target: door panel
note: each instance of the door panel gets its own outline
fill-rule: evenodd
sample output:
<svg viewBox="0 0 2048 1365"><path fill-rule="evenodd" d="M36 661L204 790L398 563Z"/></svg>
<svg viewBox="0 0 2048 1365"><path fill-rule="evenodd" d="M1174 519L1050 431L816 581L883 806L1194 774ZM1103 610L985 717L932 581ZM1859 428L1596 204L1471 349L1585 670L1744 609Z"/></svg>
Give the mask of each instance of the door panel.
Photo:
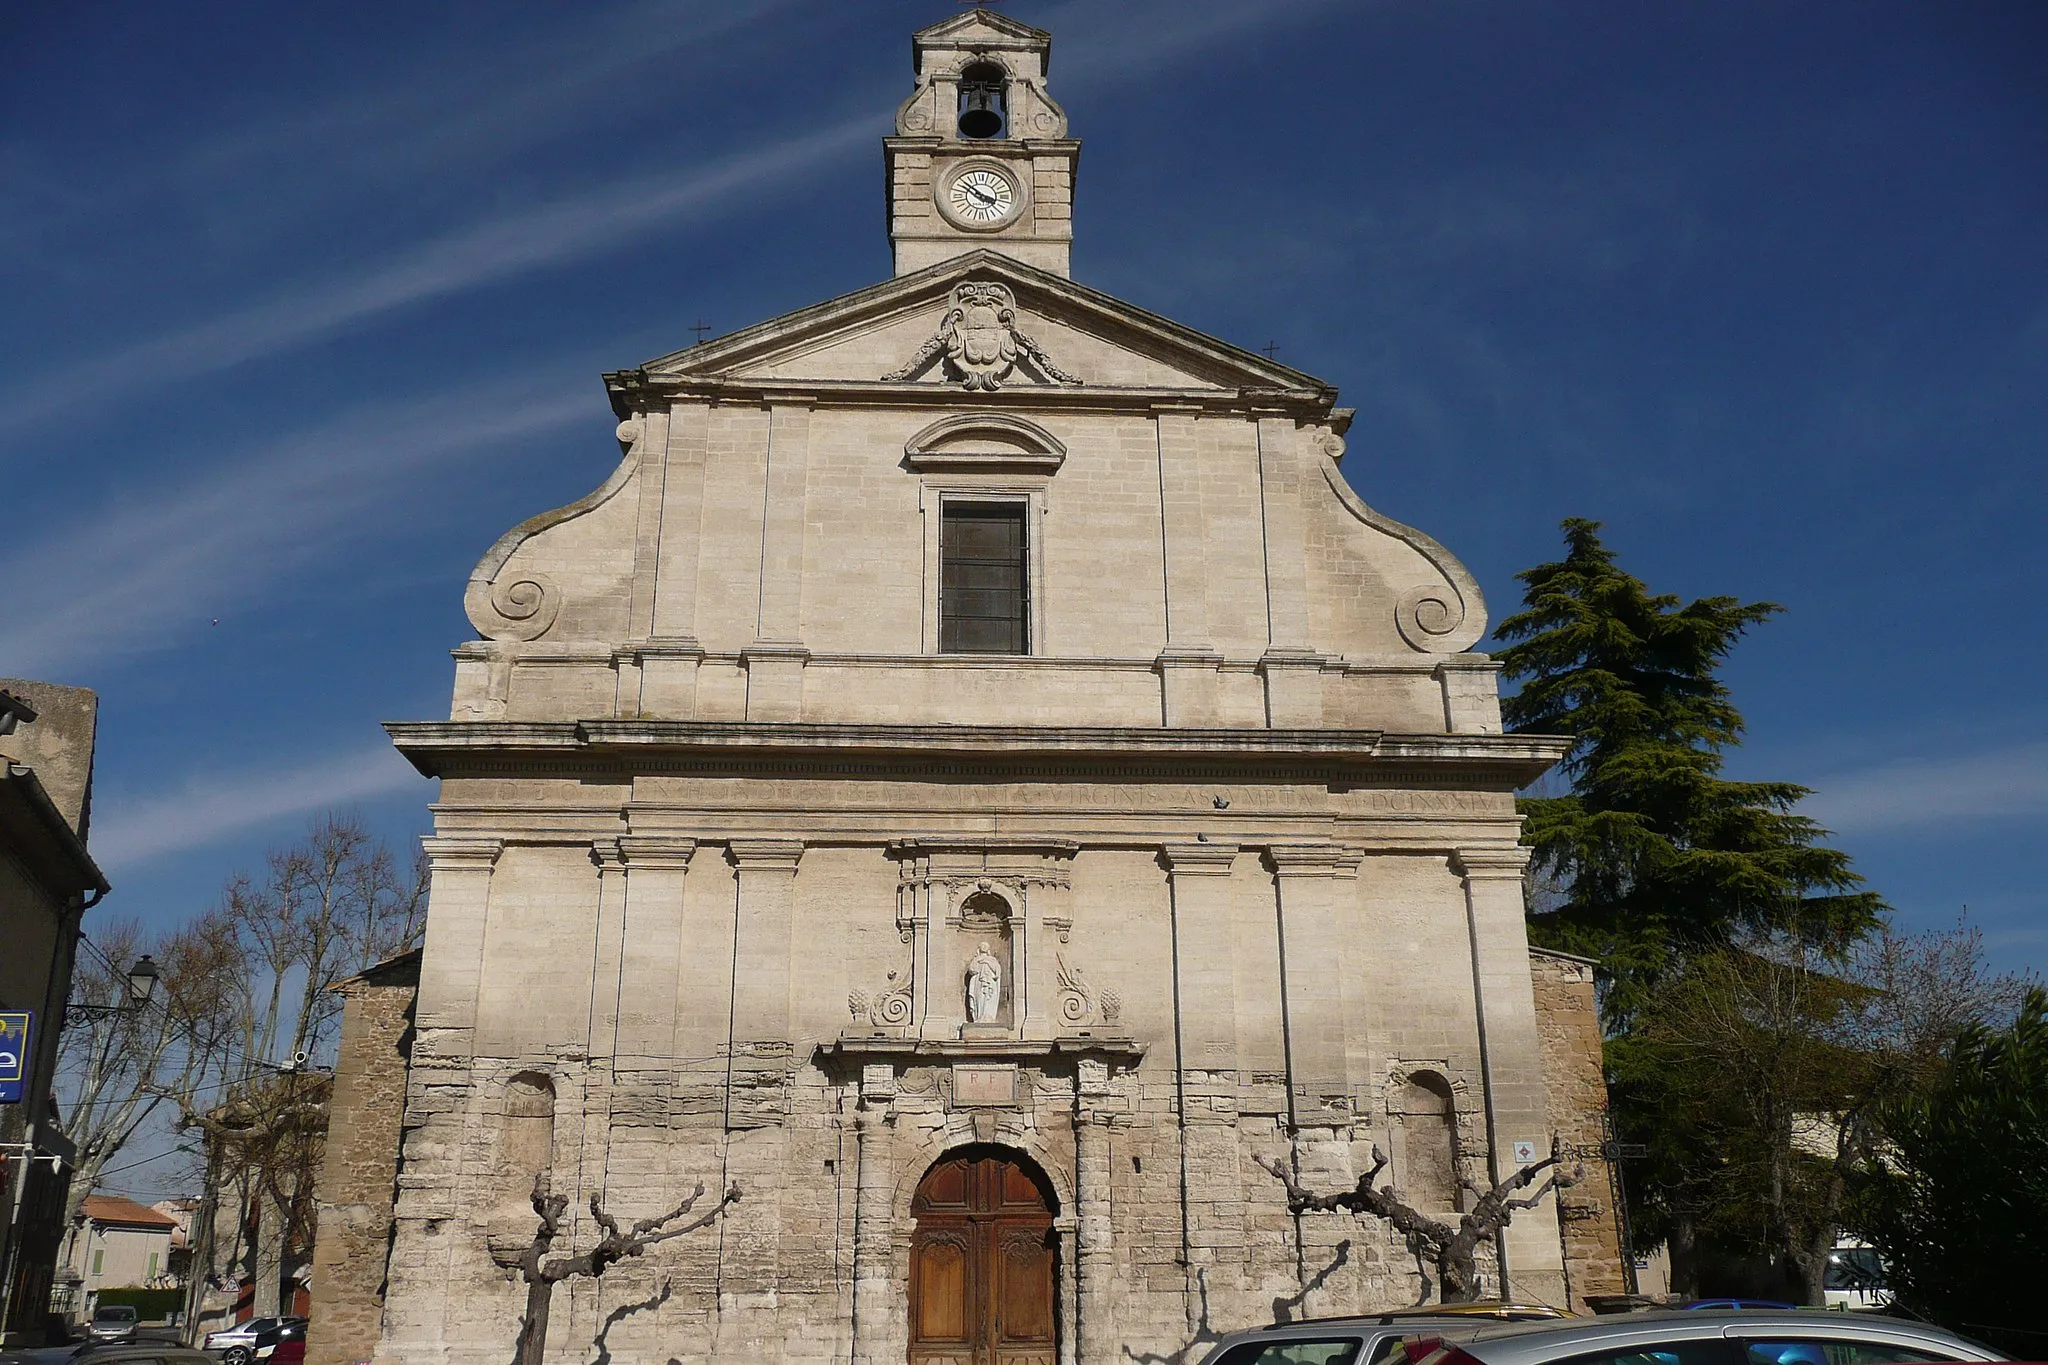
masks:
<svg viewBox="0 0 2048 1365"><path fill-rule="evenodd" d="M979 1153L948 1158L927 1173L912 1204L916 1222L912 1245L909 1361L914 1365L1056 1365L1055 1255L1050 1204L1030 1170L1008 1157L983 1148Z"/></svg>
<svg viewBox="0 0 2048 1365"><path fill-rule="evenodd" d="M999 1359L1019 1364L1048 1353L1054 1341L1053 1286L1053 1259L1048 1226L1034 1226L1035 1221L993 1224L996 1277L996 1338Z"/></svg>
<svg viewBox="0 0 2048 1365"><path fill-rule="evenodd" d="M971 1291L971 1230L964 1227L957 1229L919 1229L914 1247L913 1317L915 1338L930 1344L969 1345L975 1320Z"/></svg>

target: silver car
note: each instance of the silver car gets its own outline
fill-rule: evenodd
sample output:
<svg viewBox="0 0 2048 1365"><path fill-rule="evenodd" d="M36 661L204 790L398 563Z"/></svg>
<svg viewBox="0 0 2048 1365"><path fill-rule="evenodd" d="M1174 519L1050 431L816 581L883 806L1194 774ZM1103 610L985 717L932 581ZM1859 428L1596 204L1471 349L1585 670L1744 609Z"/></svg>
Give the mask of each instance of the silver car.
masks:
<svg viewBox="0 0 2048 1365"><path fill-rule="evenodd" d="M1271 1326L1225 1335L1203 1359L1202 1365L1385 1365L1400 1359L1405 1341L1462 1341L1482 1331L1502 1325L1497 1319L1469 1314L1432 1316L1406 1312L1387 1314L1317 1319Z"/></svg>
<svg viewBox="0 0 2048 1365"><path fill-rule="evenodd" d="M1928 1325L1896 1319L1820 1311L1778 1310L1645 1312L1532 1326L1492 1325L1464 1340L1449 1340L1427 1359L1429 1365L1666 1365L1935 1365L1939 1362L1988 1362L2008 1359L1992 1349Z"/></svg>
<svg viewBox="0 0 2048 1365"><path fill-rule="evenodd" d="M203 1342L204 1350L211 1352L219 1352L223 1365L248 1365L255 1357L254 1350L257 1337L282 1325L303 1320L289 1317L271 1316L250 1319L227 1328L208 1333Z"/></svg>

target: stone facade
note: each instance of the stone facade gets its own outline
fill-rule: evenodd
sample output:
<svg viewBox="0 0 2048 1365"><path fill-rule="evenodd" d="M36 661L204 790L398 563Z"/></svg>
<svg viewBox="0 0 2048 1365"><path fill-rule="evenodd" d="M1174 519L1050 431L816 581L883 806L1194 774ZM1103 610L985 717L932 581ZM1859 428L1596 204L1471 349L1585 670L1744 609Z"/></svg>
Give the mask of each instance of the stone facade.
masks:
<svg viewBox="0 0 2048 1365"><path fill-rule="evenodd" d="M310 1288L306 1365L352 1365L371 1356L381 1331L407 1073L419 976L419 952L413 951L388 960L336 985L343 999L342 1023L329 1106L329 1136L318 1181L318 1219Z"/></svg>
<svg viewBox="0 0 2048 1365"><path fill-rule="evenodd" d="M457 648L451 720L391 725L400 750L441 784L380 1363L499 1365L514 1338L524 1293L506 1268L534 1226L526 1195L540 1169L572 1200L574 1244L588 1245L592 1194L626 1218L661 1212L699 1183L745 1191L719 1226L555 1291L549 1359L903 1361L912 1348L913 1192L949 1152L997 1152L1034 1173L1051 1214L1057 1346L1015 1365L1178 1355L1204 1336L1256 1322L1414 1301L1414 1261L1377 1223L1291 1216L1256 1156L1292 1161L1314 1185L1348 1185L1380 1144L1399 1183L1449 1213L1461 1182L1511 1171L1516 1149L1548 1150L1554 1123L1527 951L1515 793L1562 755L1562 741L1503 735L1478 586L1448 550L1366 506L1339 471L1349 414L1327 385L1066 279L1072 145L1044 87L1047 35L979 9L916 36L918 84L888 147L897 278L608 377L623 461L592 495L511 530L478 564L465 603L481 639ZM1013 521L1016 651L967 654L945 644L959 607L947 526L994 509ZM1549 1203L1515 1220L1488 1285L1554 1302L1567 1292L1557 1210ZM960 85L993 62L1007 73L1007 139L965 141L951 124ZM986 946L1000 981L971 1011L969 968Z"/></svg>
<svg viewBox="0 0 2048 1365"><path fill-rule="evenodd" d="M1558 1213L1570 1306L1588 1312L1587 1297L1629 1293L1619 1239L1617 1172L1603 1154L1609 1137L1602 1035L1595 992L1593 960L1539 949L1531 951L1532 975L1552 1129L1573 1154L1570 1163L1582 1169L1583 1178L1560 1197Z"/></svg>
<svg viewBox="0 0 2048 1365"><path fill-rule="evenodd" d="M90 689L0 677L0 945L0 1013L33 1015L26 1047L10 1026L0 1048L12 1058L5 1072L20 1079L20 1102L0 1104L0 1310L0 1340L41 1342L63 1236L73 1147L62 1131L52 1097L63 1011L70 992L77 938L84 911L109 889L88 850L93 762L96 745L97 697Z"/></svg>

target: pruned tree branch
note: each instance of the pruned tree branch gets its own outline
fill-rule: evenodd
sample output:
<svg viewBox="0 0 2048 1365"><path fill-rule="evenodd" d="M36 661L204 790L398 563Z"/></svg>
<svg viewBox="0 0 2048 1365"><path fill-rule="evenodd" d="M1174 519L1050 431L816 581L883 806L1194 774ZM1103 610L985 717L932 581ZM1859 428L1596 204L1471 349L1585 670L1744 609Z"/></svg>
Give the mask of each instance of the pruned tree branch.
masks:
<svg viewBox="0 0 2048 1365"><path fill-rule="evenodd" d="M1372 1149L1372 1164L1351 1190L1321 1195L1302 1187L1282 1163L1261 1156L1253 1159L1285 1187L1290 1213L1342 1211L1381 1218L1404 1237L1417 1258L1434 1264L1444 1302L1468 1301L1478 1296L1476 1250L1509 1223L1515 1211L1536 1207L1547 1197L1584 1179L1582 1166L1563 1171L1561 1145L1555 1138L1549 1155L1484 1188L1463 1179L1460 1184L1476 1197L1473 1207L1462 1215L1456 1227L1419 1211L1401 1199L1396 1188L1376 1184L1388 1161L1376 1144ZM1516 1197L1548 1172L1548 1177L1532 1194Z"/></svg>
<svg viewBox="0 0 2048 1365"><path fill-rule="evenodd" d="M589 1205L592 1218L605 1235L587 1252L548 1259L569 1204L566 1196L553 1193L547 1171L536 1176L530 1200L538 1221L534 1237L518 1259L519 1272L528 1286L527 1313L521 1318L514 1365L540 1365L544 1348L552 1289L557 1282L577 1277L599 1277L621 1260L642 1255L647 1248L710 1226L742 1197L739 1185L729 1186L715 1205L688 1222L684 1221L707 1192L702 1181L675 1208L624 1227L603 1205L600 1195L592 1194Z"/></svg>

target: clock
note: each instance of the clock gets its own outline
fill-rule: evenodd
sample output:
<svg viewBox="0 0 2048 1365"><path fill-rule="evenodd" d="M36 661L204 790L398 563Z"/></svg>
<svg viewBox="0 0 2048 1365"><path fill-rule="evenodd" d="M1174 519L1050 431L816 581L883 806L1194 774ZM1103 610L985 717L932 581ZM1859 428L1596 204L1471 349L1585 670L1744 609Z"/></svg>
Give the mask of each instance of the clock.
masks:
<svg viewBox="0 0 2048 1365"><path fill-rule="evenodd" d="M957 168L940 183L938 197L941 208L956 225L970 229L989 230L1002 227L1013 220L1021 207L1022 195L1018 182L998 162L974 161Z"/></svg>

